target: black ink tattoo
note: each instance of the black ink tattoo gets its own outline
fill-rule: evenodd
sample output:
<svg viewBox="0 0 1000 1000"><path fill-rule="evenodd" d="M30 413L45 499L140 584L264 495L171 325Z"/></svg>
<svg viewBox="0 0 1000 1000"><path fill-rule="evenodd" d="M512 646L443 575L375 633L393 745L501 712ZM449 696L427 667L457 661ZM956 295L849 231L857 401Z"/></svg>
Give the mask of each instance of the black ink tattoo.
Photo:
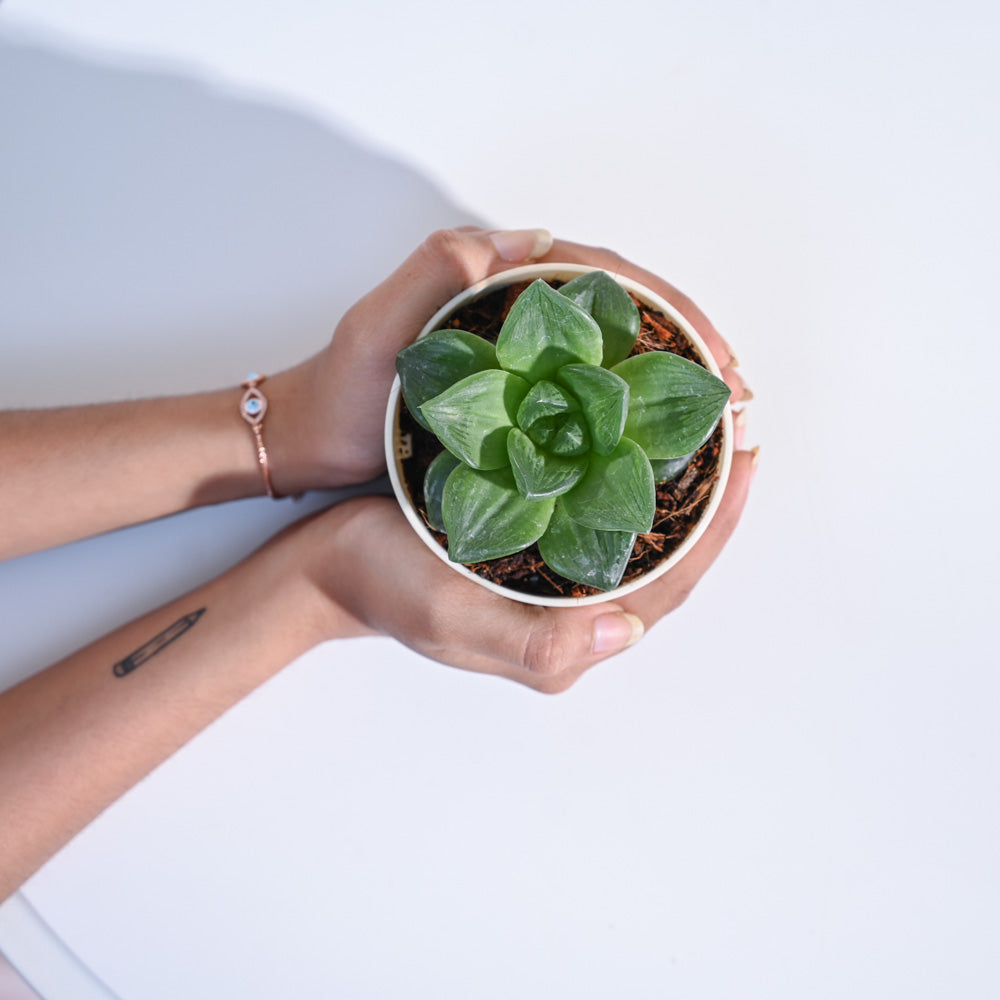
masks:
<svg viewBox="0 0 1000 1000"><path fill-rule="evenodd" d="M182 617L122 660L116 663L113 668L114 675L122 678L159 653L167 646L192 628L206 611L204 607Z"/></svg>

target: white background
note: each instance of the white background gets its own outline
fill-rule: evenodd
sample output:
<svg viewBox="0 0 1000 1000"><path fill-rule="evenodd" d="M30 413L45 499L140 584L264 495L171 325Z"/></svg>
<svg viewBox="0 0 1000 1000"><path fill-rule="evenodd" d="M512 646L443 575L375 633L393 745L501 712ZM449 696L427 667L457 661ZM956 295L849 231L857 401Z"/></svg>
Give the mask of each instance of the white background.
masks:
<svg viewBox="0 0 1000 1000"><path fill-rule="evenodd" d="M19 944L18 916L29 909L118 997L597 998L994 997L1000 993L997 739L995 386L997 341L1000 14L991 3L616 2L470 4L373 0L365 5L174 0L170 5L41 1L0 7L0 405L43 405L235 384L248 369L276 370L320 346L342 312L431 229L463 221L547 227L565 237L612 246L687 290L735 345L754 393L748 438L762 445L760 469L740 533L686 606L630 651L556 700L437 666L382 639L329 645L303 658L169 761L57 856L0 916L0 944L51 998L84 995L46 975L41 949ZM304 507L253 501L175 518L0 565L0 678L7 685L126 619L219 571Z"/></svg>

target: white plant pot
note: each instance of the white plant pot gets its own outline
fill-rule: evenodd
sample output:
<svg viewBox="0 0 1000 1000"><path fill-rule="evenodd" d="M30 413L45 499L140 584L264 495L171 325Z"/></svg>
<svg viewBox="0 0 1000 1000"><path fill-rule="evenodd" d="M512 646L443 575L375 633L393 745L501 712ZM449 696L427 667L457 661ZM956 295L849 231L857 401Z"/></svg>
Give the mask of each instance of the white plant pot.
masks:
<svg viewBox="0 0 1000 1000"><path fill-rule="evenodd" d="M406 450L400 439L401 388L398 375L390 391L385 426L386 460L392 487L406 517L431 552L455 570L480 586L522 603L554 607L583 605L618 599L658 579L676 565L700 538L719 506L729 474L733 449L733 428L731 408L727 404L721 419L723 438L719 458L719 473L702 516L679 547L647 573L613 590L583 597L555 596L539 596L501 586L478 575L465 566L451 561L426 524L409 494L401 467ZM597 268L574 264L549 263L523 266L505 271L476 283L460 293L439 310L420 331L420 337L441 328L451 313L471 300L503 286L538 279L567 281ZM682 330L708 370L721 378L718 366L704 342L691 325L674 307L650 289L623 276L612 275L619 284L653 309L665 315Z"/></svg>

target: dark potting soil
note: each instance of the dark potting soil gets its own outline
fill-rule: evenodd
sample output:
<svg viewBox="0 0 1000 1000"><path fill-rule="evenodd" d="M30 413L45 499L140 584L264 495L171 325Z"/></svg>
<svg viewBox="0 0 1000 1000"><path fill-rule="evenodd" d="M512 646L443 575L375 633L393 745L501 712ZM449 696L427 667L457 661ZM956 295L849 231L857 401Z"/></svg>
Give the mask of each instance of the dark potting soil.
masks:
<svg viewBox="0 0 1000 1000"><path fill-rule="evenodd" d="M656 487L657 507L652 531L638 536L621 583L627 583L653 569L679 547L700 518L719 475L722 434L720 425L676 480ZM470 565L470 569L486 579L514 590L544 596L582 597L602 593L596 588L570 581L553 572L542 560L536 544L512 556ZM528 286L526 282L488 293L458 309L443 326L472 332L495 343L504 318L517 296ZM441 443L415 420L401 399L400 429L403 442L409 438L411 455L402 461L403 477L411 497L426 523L423 483L428 464L441 452ZM641 329L632 355L664 349L700 364L700 358L682 330L671 319L635 300L641 315ZM440 545L447 550L447 537L442 533L432 532Z"/></svg>

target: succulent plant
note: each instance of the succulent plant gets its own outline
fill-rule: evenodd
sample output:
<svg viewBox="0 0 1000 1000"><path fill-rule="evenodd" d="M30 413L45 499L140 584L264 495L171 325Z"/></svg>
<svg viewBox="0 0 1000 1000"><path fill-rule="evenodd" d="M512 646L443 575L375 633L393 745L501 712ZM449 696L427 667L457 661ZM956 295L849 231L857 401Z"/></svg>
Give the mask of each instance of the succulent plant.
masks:
<svg viewBox="0 0 1000 1000"><path fill-rule="evenodd" d="M655 484L676 476L711 435L730 395L727 385L700 365L672 353L654 351L629 356L640 331L640 315L628 293L604 271L591 271L556 289L539 278L513 302L495 344L471 333L454 329L434 331L401 351L396 358L402 394L413 417L444 445L427 470L424 486L427 519L433 529L447 533L449 559L468 564L509 556L537 542L543 561L562 577L606 591L619 585L638 534L651 531L656 508Z"/></svg>

